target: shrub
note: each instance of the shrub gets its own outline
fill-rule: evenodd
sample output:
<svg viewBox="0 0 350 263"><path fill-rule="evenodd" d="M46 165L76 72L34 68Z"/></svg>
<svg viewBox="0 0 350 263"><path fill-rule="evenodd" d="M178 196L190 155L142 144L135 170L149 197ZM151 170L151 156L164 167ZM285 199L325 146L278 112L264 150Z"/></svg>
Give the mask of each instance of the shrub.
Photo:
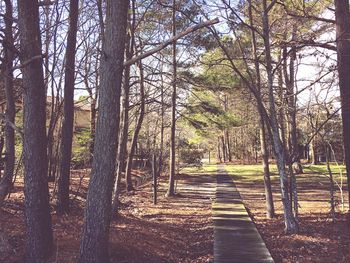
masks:
<svg viewBox="0 0 350 263"><path fill-rule="evenodd" d="M187 148L184 148L180 150L180 161L187 164L201 165L201 161L203 156L203 150Z"/></svg>

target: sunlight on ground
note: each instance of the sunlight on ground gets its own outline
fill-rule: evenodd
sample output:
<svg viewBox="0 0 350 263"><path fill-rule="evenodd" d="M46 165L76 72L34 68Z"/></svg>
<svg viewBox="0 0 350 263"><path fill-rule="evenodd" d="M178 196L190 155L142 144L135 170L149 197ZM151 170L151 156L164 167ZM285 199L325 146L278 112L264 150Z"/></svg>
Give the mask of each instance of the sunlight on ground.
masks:
<svg viewBox="0 0 350 263"><path fill-rule="evenodd" d="M263 181L263 169L261 164L244 165L230 164L226 164L225 167L227 172L232 175L235 180L244 181ZM326 165L323 164L319 165L311 165L307 164L303 166L304 174L298 176L300 180L307 179L324 179L328 180L328 173ZM201 167L185 167L181 168L180 173L215 173L217 170L217 164L210 164L206 163ZM331 169L335 180L340 181L342 174L344 184L346 181L345 165L340 165L332 164ZM278 175L277 166L273 164L270 164L271 180L278 180Z"/></svg>
<svg viewBox="0 0 350 263"><path fill-rule="evenodd" d="M326 165L303 165L304 173L296 175L298 185L300 213L329 213L329 177ZM228 174L231 175L243 198L246 203L252 202L256 206L262 209L264 208L264 194L263 169L261 164L246 165L230 164L226 164L225 168ZM331 169L333 174L335 185L335 201L337 206L336 211L345 211L347 207L346 177L345 166L341 165L332 164ZM277 213L281 209L280 200L279 178L276 165L270 163L271 179ZM217 172L217 164L203 164L202 168L191 167L183 168L180 172L187 173L200 174L211 173L213 174ZM338 190L343 189L343 194ZM343 198L344 206L341 205Z"/></svg>

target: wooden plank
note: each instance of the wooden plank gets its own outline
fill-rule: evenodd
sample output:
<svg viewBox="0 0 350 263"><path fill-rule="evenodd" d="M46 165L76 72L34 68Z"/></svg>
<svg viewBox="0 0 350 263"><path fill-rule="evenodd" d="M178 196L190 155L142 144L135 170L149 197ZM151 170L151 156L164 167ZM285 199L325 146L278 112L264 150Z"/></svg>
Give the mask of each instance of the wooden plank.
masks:
<svg viewBox="0 0 350 263"><path fill-rule="evenodd" d="M243 203L238 191L229 175L225 171L223 166L220 166L217 175L217 179L216 198L212 205L212 215L214 226L214 263L239 262L243 263L258 262L274 262L264 242L251 219Z"/></svg>

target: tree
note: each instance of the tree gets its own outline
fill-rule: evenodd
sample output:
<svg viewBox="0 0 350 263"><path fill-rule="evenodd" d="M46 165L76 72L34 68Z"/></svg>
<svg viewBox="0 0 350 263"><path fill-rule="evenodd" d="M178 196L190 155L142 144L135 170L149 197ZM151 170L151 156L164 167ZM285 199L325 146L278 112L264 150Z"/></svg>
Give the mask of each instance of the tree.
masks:
<svg viewBox="0 0 350 263"><path fill-rule="evenodd" d="M268 6L267 4L267 0L263 0L263 14L262 18L263 28L263 36L265 52L266 67L266 71L268 80L268 91L269 103L270 121L272 136L274 144L274 150L276 158L277 165L280 177L280 183L282 200L284 212L285 232L289 234L298 232L298 225L291 210L290 201L288 190L288 176L286 172L286 158L283 145L280 136L277 117L274 94L273 79L272 61L271 54L270 37L269 12L273 6L275 2L271 2Z"/></svg>
<svg viewBox="0 0 350 263"><path fill-rule="evenodd" d="M142 125L144 119L145 111L145 97L144 76L144 72L143 68L142 61L139 62L140 80L140 110L139 115L136 126L134 130L127 160L126 171L125 170L126 176L125 174L126 182L126 187L127 191L129 191L133 190L132 181L131 182L132 163L136 147L137 141Z"/></svg>
<svg viewBox="0 0 350 263"><path fill-rule="evenodd" d="M176 41L174 41L172 46L173 50L172 52L173 60L173 72L172 89L173 87L172 94L171 105L172 109L171 118L171 124L170 147L169 175L169 179L168 188L166 195L170 197L175 195L175 157L176 143L175 139L176 131L176 101L177 93L176 89L177 85L177 69L176 46ZM176 0L173 0L172 23L172 36L175 37L176 35Z"/></svg>
<svg viewBox="0 0 350 263"><path fill-rule="evenodd" d="M131 65L127 65L124 69L123 98L123 127L122 131L120 135L120 139L118 157L118 163L117 176L115 186L114 203L114 208L117 208L118 199L118 192L119 182L121 179L121 174L125 169L125 175L126 187L128 191L133 189L132 183L131 176L131 164L135 149L138 135L139 131L138 131L134 142L134 138L130 150L134 152L129 152L129 156L131 157L130 168L126 168L127 151L127 147L129 127L129 108L130 90L131 86L130 81L130 75ZM135 14L136 10L135 5L135 0L132 0L132 16L129 15L129 31L127 34L125 55L127 60L131 59L134 53L135 39L135 29L136 19ZM144 101L145 97L140 99ZM130 169L129 173L126 169ZM140 112L140 119L141 117L141 110Z"/></svg>
<svg viewBox="0 0 350 263"><path fill-rule="evenodd" d="M79 0L70 0L69 28L67 40L65 74L64 93L64 106L62 130L61 141L61 153L60 174L58 180L57 203L57 212L60 214L67 213L69 209L69 189L70 169L72 148L74 113L74 96L75 74L75 59L77 34L77 30L79 7Z"/></svg>
<svg viewBox="0 0 350 263"><path fill-rule="evenodd" d="M350 75L349 71L350 59L350 21L349 0L335 0L336 29L337 49L337 60L339 80L339 85L341 97L342 120L343 126L343 133L344 147L347 178L350 183L350 136L349 132L350 128ZM350 203L350 184L348 183L348 189L349 201Z"/></svg>
<svg viewBox="0 0 350 263"><path fill-rule="evenodd" d="M93 164L87 198L81 244L79 262L109 262L108 247L108 240L111 215L111 204L118 136L119 129L120 109L120 101L126 32L127 18L129 1L117 0L106 0L106 14L105 31L103 41L100 73L101 77L100 87L99 110L97 121L95 140Z"/></svg>
<svg viewBox="0 0 350 263"><path fill-rule="evenodd" d="M4 176L0 182L0 208L3 201L6 197L10 190L12 186L12 182L14 173L15 159L15 135L14 130L11 126L15 121L15 111L14 86L13 65L13 61L15 56L14 51L14 40L12 27L13 21L13 8L11 0L5 0L6 12L4 16L5 24L5 38L3 42L4 52L4 77L5 75L4 84L5 88L6 100L5 143L6 148L5 159L5 165Z"/></svg>
<svg viewBox="0 0 350 263"><path fill-rule="evenodd" d="M130 69L131 65L127 65L124 69L123 94L123 103L122 101L123 108L121 116L122 120L121 124L122 128L120 133L118 149L118 162L116 179L114 187L113 198L113 208L112 212L117 214L118 206L118 200L120 184L122 176L122 173L125 169L126 164L125 164L127 153L127 147L129 127L129 109L130 87ZM133 22L129 21L129 25L130 29L127 33L126 40L126 48L125 52L126 60L128 60L132 58L134 51L134 46L135 38L134 34L135 28L135 1L132 1L132 15L132 21ZM129 178L125 177L127 182ZM131 172L130 175L131 178Z"/></svg>
<svg viewBox="0 0 350 263"><path fill-rule="evenodd" d="M43 61L41 51L41 40L39 24L39 5L37 0L18 0L18 21L20 41L20 56L22 67L23 86L24 118L23 131L24 129L24 139L23 143L24 155L23 159L25 176L24 178L25 208L27 232L27 262L43 262L47 259L51 252L53 244L53 240L49 202L48 184L47 177L47 158L46 115L46 94L43 73Z"/></svg>
<svg viewBox="0 0 350 263"><path fill-rule="evenodd" d="M275 213L274 208L273 198L272 191L270 176L269 162L269 158L267 146L266 123L261 107L257 107L259 112L260 122L260 141L262 160L264 175L265 198L266 200L266 212L267 218L273 218ZM257 49L257 44L256 33L254 30L254 25L252 11L252 4L250 0L248 9L251 35L252 43L252 51L254 60L254 64L256 73L256 85L260 98L262 95L262 91L260 66Z"/></svg>

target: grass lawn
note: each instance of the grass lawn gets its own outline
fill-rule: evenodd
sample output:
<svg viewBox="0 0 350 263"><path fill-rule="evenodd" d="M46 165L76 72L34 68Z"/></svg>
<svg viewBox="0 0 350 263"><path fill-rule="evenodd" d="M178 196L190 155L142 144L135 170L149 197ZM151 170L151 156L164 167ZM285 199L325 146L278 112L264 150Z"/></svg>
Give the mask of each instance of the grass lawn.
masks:
<svg viewBox="0 0 350 263"><path fill-rule="evenodd" d="M217 165L215 164L209 164L205 163L202 167L197 167L191 166L193 167L184 167L180 169L180 173L187 173L189 174L194 173L198 174L202 173L204 174L211 173L215 173L217 170Z"/></svg>

